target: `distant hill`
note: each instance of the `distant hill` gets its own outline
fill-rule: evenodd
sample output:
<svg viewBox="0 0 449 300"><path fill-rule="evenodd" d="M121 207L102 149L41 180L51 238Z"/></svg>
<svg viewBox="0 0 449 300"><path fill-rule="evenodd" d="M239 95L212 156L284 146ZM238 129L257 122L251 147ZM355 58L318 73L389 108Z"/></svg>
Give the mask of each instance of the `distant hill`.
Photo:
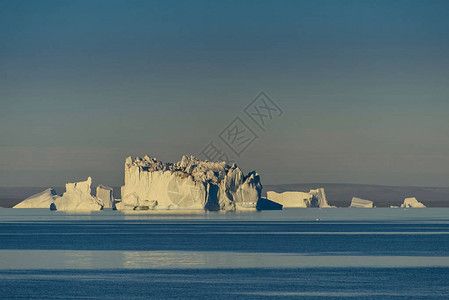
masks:
<svg viewBox="0 0 449 300"><path fill-rule="evenodd" d="M265 196L267 191L274 191L278 192L291 191L307 191L320 187L324 187L329 204L340 207L348 207L353 196L374 201L374 205L378 207L388 207L391 205L399 206L407 197L415 197L424 204L429 207L449 207L449 188L431 187L411 187L393 186L371 185L349 184L313 183L307 184L293 184L271 185L264 185L262 195Z"/></svg>
<svg viewBox="0 0 449 300"><path fill-rule="evenodd" d="M271 190L276 192L293 191L307 191L320 187L324 187L329 204L340 207L348 207L353 196L374 201L374 205L378 207L388 207L391 205L399 206L406 197L415 197L421 202L429 207L449 207L449 188L431 187L409 187L393 186L371 185L349 184L315 183L310 183L306 184L292 184L270 185L264 185L262 196L266 198L266 192ZM0 207L11 207L30 196L42 191L47 187L21 187L19 188L0 188ZM114 194L116 198L120 198L120 187L114 187ZM55 188L58 194L62 194L65 190L63 187ZM95 189L92 189L92 193L95 194Z"/></svg>

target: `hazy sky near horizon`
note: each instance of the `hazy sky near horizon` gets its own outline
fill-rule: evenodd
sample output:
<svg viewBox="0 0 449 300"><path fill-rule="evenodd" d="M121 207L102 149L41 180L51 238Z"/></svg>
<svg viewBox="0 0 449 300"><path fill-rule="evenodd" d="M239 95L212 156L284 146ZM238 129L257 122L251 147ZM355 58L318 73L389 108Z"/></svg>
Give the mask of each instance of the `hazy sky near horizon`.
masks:
<svg viewBox="0 0 449 300"><path fill-rule="evenodd" d="M149 155L165 161L178 161L184 153L196 155L212 140L247 172L256 168L265 184L322 182L429 186L448 186L449 179L449 1L94 1L26 1L0 0L0 186L62 186L65 182L84 179L91 174L95 183L117 186L123 183L124 157ZM237 158L219 139L218 134L238 115L259 137ZM284 111L283 115L268 122L264 133L242 111L261 91L267 93Z"/></svg>

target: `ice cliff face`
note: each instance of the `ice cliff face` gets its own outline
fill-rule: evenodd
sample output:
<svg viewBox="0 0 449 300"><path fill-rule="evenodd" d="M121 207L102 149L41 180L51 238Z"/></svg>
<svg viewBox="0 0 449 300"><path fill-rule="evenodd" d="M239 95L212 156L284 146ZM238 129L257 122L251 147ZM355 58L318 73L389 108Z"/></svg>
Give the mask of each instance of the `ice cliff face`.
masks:
<svg viewBox="0 0 449 300"><path fill-rule="evenodd" d="M285 208L299 207L303 208L312 207L331 207L327 202L326 196L323 187L315 190L310 190L309 193L304 192L290 191L279 193L272 191L267 191L267 199L282 205Z"/></svg>
<svg viewBox="0 0 449 300"><path fill-rule="evenodd" d="M290 191L279 193L272 191L267 191L267 199L282 205L283 208L300 207L305 208L310 206L312 198L311 194L303 192Z"/></svg>
<svg viewBox="0 0 449 300"><path fill-rule="evenodd" d="M96 192L96 196L99 202L103 207L104 208L112 208L114 207L114 203L113 190L112 188L105 186L101 185L97 186Z"/></svg>
<svg viewBox="0 0 449 300"><path fill-rule="evenodd" d="M373 208L373 201L362 199L357 197L353 197L351 202L350 207L365 208Z"/></svg>
<svg viewBox="0 0 449 300"><path fill-rule="evenodd" d="M125 162L125 185L121 188L122 201L116 204L116 209L134 209L138 208L151 209L203 209L211 211L223 210L228 211L240 210L250 208L254 210L261 194L262 187L259 176L256 172L251 172L245 176L241 170L234 163L231 167L224 162L214 162L202 161L192 156L183 156L181 161L174 163L164 163L153 158L146 156L142 159L137 157L134 161L129 156Z"/></svg>
<svg viewBox="0 0 449 300"><path fill-rule="evenodd" d="M418 201L417 200L414 196L413 198L406 198L403 203L402 205L401 203L401 208L425 208L426 206L422 203Z"/></svg>

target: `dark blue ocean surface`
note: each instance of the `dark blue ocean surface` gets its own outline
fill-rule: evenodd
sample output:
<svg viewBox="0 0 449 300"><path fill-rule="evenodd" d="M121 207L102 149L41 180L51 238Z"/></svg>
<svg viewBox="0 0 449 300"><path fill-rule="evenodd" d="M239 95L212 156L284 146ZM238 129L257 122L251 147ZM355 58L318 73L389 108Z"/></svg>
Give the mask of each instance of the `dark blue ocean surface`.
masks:
<svg viewBox="0 0 449 300"><path fill-rule="evenodd" d="M348 298L385 299L443 299L449 296L449 209L417 209L413 210L393 209L304 209L242 214L161 215L125 215L118 212L107 211L87 215L56 213L45 210L28 210L0 209L0 293L3 298L131 298L207 298L211 299L248 298L271 298L344 299Z"/></svg>
<svg viewBox="0 0 449 300"><path fill-rule="evenodd" d="M312 269L221 269L199 270L192 269L182 270L89 270L85 271L75 270L54 271L50 270L30 271L0 271L0 290L4 298L49 299L74 299L101 298L140 299L253 299L281 298L292 299L304 298L309 299L447 299L449 292L447 277L449 268L314 268Z"/></svg>
<svg viewBox="0 0 449 300"><path fill-rule="evenodd" d="M256 252L308 253L362 253L368 255L428 255L449 256L449 224L388 224L356 223L350 224L334 222L322 222L315 224L296 222L240 222L225 221L166 222L158 221L138 221L96 222L90 221L18 223L0 224L0 249L84 250L159 251L163 250L182 251L233 251Z"/></svg>

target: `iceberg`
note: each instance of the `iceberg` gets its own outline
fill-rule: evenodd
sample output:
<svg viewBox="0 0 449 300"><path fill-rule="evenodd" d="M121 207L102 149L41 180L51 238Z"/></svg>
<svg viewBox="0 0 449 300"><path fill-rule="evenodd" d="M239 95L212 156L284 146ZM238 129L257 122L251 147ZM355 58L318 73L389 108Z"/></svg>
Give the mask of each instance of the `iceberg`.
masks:
<svg viewBox="0 0 449 300"><path fill-rule="evenodd" d="M49 209L56 199L60 197L61 196L58 196L55 190L51 188L47 189L34 195L33 195L14 206L13 208L45 208Z"/></svg>
<svg viewBox="0 0 449 300"><path fill-rule="evenodd" d="M425 208L426 206L422 203L418 201L416 201L418 200L414 197L410 198L406 198L403 203L402 205L401 203L401 208Z"/></svg>
<svg viewBox="0 0 449 300"><path fill-rule="evenodd" d="M98 200L98 201L103 207L104 208L114 208L114 202L113 189L109 187L99 184L101 185L97 186L96 192L96 196Z"/></svg>
<svg viewBox="0 0 449 300"><path fill-rule="evenodd" d="M71 183L66 183L66 192L62 196L55 199L53 208L57 210L70 211L92 211L101 210L103 207L99 202L97 198L91 195L91 186L92 180L90 176L86 181Z"/></svg>
<svg viewBox="0 0 449 300"><path fill-rule="evenodd" d="M183 156L181 161L174 163L164 163L146 155L143 159L138 157L134 160L129 156L125 161L125 183L121 188L121 202L116 204L116 208L120 210L133 209L143 209L166 210L176 209L185 210L229 211L244 210L255 210L261 195L262 186L259 175L254 171L244 175L241 169L234 164L230 166L225 162L216 162L202 161L193 156Z"/></svg>
<svg viewBox="0 0 449 300"><path fill-rule="evenodd" d="M283 208L287 208L298 207L304 208L309 207L312 199L312 195L308 193L304 192L289 191L281 193L279 193L272 191L267 191L267 199L268 199L283 206Z"/></svg>
<svg viewBox="0 0 449 300"><path fill-rule="evenodd" d="M308 192L313 196L312 199L312 207L317 207L324 208L333 207L328 204L324 188L320 188L313 190L313 189Z"/></svg>
<svg viewBox="0 0 449 300"><path fill-rule="evenodd" d="M290 208L297 207L301 208L314 207L331 207L327 202L326 195L323 188L318 188L320 189L310 190L308 194L307 192L290 191L279 193L272 191L267 191L267 199L268 199L281 205L285 208Z"/></svg>
<svg viewBox="0 0 449 300"><path fill-rule="evenodd" d="M13 207L15 208L45 208L53 210L86 211L100 210L104 207L97 199L97 198L91 195L91 186L92 180L90 176L86 181L71 183L66 183L66 191L62 196L58 196L54 190L50 188L45 190L26 199Z"/></svg>
<svg viewBox="0 0 449 300"><path fill-rule="evenodd" d="M373 208L373 201L362 199L357 197L353 197L351 202L350 207L363 208Z"/></svg>

